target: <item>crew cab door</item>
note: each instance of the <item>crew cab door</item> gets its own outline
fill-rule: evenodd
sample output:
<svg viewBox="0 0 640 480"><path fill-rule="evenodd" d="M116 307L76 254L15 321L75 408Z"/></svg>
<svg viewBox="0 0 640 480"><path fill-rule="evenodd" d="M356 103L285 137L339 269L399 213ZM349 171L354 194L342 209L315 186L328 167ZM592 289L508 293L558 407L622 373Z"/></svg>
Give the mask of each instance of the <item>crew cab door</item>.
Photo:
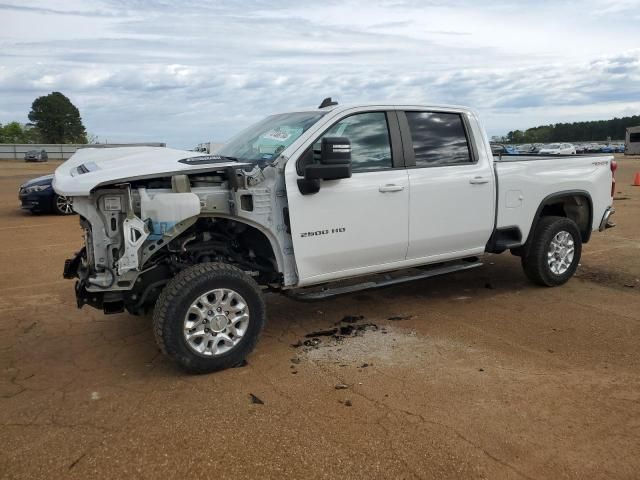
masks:
<svg viewBox="0 0 640 480"><path fill-rule="evenodd" d="M410 192L409 201L409 241L407 260L424 259L429 262L475 255L483 252L493 230L495 215L495 184L491 164L492 158L485 152L476 150L470 120L463 114L458 112L416 111L398 112L409 179ZM476 132L476 138L481 138L481 132Z"/></svg>
<svg viewBox="0 0 640 480"><path fill-rule="evenodd" d="M285 172L291 231L300 286L367 273L405 260L408 242L408 172L403 168L400 136L396 113L392 111L357 111L337 119L297 157L293 157L287 164ZM310 148L317 147L324 136L348 138L351 143L352 177L336 180L322 180L318 193L303 195L297 184L303 173L298 162L307 161Z"/></svg>

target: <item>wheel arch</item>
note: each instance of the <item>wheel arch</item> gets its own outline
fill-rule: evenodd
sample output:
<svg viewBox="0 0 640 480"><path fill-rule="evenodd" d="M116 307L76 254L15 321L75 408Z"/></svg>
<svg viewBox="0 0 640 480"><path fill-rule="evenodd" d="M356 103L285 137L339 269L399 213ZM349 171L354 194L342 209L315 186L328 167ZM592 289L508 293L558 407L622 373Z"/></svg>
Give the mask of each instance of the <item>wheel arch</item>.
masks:
<svg viewBox="0 0 640 480"><path fill-rule="evenodd" d="M217 218L232 221L236 223L243 224L262 235L272 254L276 262L278 273L285 274L286 267L283 253L277 238L273 234L271 231L259 223L247 218L228 215L216 215L209 218Z"/></svg>
<svg viewBox="0 0 640 480"><path fill-rule="evenodd" d="M536 211L527 239L526 244L528 245L533 237L537 226L540 219L546 216L558 216L568 218L572 220L577 224L581 235L582 243L588 243L592 232L593 216L593 202L590 193L584 190L569 190L554 193L547 196L540 203Z"/></svg>

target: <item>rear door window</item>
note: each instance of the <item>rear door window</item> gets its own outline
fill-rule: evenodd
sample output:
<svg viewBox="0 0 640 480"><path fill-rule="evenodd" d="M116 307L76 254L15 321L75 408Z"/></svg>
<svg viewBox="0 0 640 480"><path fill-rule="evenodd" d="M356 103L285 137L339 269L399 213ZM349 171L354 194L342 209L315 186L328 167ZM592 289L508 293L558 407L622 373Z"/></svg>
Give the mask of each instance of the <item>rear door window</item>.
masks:
<svg viewBox="0 0 640 480"><path fill-rule="evenodd" d="M405 112L410 130L415 158L416 167L425 167L472 164L473 161L466 132L461 115L456 113L407 111Z"/></svg>

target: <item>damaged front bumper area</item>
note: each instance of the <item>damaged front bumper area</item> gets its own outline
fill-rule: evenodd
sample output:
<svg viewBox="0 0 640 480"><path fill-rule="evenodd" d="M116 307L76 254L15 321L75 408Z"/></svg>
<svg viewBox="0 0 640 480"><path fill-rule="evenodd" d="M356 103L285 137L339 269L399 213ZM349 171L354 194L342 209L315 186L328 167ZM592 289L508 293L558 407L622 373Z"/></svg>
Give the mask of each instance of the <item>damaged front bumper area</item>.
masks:
<svg viewBox="0 0 640 480"><path fill-rule="evenodd" d="M154 188L147 189L145 185L132 188L129 184L106 187L95 191L89 196L74 197L74 210L80 215L80 225L84 232L84 247L71 258L65 261L63 276L67 279L78 279L75 290L78 308L87 305L102 310L106 313L118 313L126 310L134 314L141 314L152 305L160 289L175 273L167 259L174 255L175 250L168 251L168 245L197 221L201 211L229 213L229 190L221 185L221 180L217 177L207 183L207 188L198 188L198 193L184 192L191 187L186 176L165 181L155 181ZM188 187L180 187L180 181ZM181 244L174 244L179 249Z"/></svg>
<svg viewBox="0 0 640 480"><path fill-rule="evenodd" d="M63 274L63 278L68 279L72 279L77 278L75 289L77 307L81 308L86 305L102 310L106 313L119 313L124 311L124 304L122 292L91 292L86 289L88 274L86 247L84 247L71 258L65 260Z"/></svg>
<svg viewBox="0 0 640 480"><path fill-rule="evenodd" d="M90 281L95 279L88 268L87 253L85 246L71 258L65 261L63 275L64 279L76 279L75 290L77 307L81 308L86 305L101 310L106 314L120 313L126 310L132 314L143 314L151 301L152 304L162 288L172 274L166 266L160 266L141 273L131 289L99 289Z"/></svg>

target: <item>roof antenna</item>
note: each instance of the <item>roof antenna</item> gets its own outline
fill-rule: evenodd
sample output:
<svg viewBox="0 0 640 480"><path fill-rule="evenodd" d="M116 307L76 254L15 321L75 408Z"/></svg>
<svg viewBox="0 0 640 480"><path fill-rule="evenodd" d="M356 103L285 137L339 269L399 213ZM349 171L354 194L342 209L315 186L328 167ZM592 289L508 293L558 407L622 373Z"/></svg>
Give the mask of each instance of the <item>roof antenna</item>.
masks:
<svg viewBox="0 0 640 480"><path fill-rule="evenodd" d="M334 101L333 102L331 97L326 97L321 103L318 108L320 109L326 107L338 105L338 102Z"/></svg>

